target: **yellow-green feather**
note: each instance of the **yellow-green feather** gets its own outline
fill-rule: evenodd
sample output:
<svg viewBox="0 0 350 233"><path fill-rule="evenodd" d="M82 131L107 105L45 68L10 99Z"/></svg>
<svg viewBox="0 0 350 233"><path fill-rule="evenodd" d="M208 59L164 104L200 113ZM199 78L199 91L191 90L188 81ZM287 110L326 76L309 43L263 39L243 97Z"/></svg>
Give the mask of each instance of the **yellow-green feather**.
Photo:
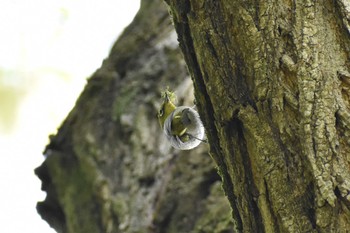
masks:
<svg viewBox="0 0 350 233"><path fill-rule="evenodd" d="M173 100L174 102L176 98L176 96L174 93L167 90L166 91L162 93L162 98L163 96L164 100L159 111L157 116L161 127L163 130L164 124L164 123L167 118L176 108L175 104L173 104ZM185 141L189 140L188 135L185 134L187 130L187 129L184 125L181 118L181 113L178 113L178 115L175 115L172 120L171 125L171 129L172 135L176 135L180 137L181 140L185 142Z"/></svg>
<svg viewBox="0 0 350 233"><path fill-rule="evenodd" d="M163 103L159 112L158 113L158 119L161 127L163 130L164 123L167 118L176 108L176 107L172 102L168 101L165 99ZM162 114L159 113L162 111Z"/></svg>

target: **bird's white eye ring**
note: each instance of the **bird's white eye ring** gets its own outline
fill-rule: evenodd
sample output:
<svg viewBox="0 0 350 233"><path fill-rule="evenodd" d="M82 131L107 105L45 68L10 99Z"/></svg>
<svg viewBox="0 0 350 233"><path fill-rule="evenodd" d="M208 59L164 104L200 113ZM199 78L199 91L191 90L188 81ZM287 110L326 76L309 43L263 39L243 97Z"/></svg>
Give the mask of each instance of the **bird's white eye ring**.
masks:
<svg viewBox="0 0 350 233"><path fill-rule="evenodd" d="M164 113L163 109L164 108L160 109L158 115L160 116L158 117L162 117Z"/></svg>

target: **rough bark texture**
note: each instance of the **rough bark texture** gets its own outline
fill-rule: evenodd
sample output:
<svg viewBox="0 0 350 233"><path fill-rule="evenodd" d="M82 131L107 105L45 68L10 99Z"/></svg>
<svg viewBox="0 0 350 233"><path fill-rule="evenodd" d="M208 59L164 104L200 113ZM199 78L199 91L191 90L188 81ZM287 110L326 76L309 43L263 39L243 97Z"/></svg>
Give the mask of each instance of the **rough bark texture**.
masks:
<svg viewBox="0 0 350 233"><path fill-rule="evenodd" d="M161 103L160 93L168 86L178 94L179 104L193 106L193 86L177 43L177 37L170 19L165 3L159 0L144 0L141 5L141 9L130 26L125 30L112 49L109 57L90 79L75 106L45 150L46 160L35 172L42 181L42 187L47 193L46 199L37 205L38 211L45 220L59 232L70 233L109 233L113 232L134 233L138 232L181 233L191 232L196 233L228 233L233 231L233 225L230 205L221 188L220 178L216 171L215 164L208 154L208 145L203 145L191 151L175 151L166 140L158 124L156 114Z"/></svg>
<svg viewBox="0 0 350 233"><path fill-rule="evenodd" d="M259 1L243 0L167 0L179 39L180 45L194 83L197 105L208 135L211 155L217 164L219 172L223 180L223 186L232 208L237 232L348 232L350 228L350 106L349 98L350 94L349 50L350 46L350 3L345 0L328 1L306 0Z"/></svg>

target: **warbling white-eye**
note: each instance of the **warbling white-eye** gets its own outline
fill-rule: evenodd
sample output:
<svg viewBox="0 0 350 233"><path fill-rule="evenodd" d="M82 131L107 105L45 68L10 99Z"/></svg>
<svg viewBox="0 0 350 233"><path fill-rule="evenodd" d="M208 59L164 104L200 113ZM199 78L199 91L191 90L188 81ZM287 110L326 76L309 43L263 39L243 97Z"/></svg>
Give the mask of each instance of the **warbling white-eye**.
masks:
<svg viewBox="0 0 350 233"><path fill-rule="evenodd" d="M205 141L203 139L205 135L203 125L198 113L194 109L190 107L182 106L176 107L173 102L174 102L176 98L175 94L167 90L162 94L163 102L157 115L160 125L164 133L171 144L174 148L182 150L188 150L197 147L200 143Z"/></svg>

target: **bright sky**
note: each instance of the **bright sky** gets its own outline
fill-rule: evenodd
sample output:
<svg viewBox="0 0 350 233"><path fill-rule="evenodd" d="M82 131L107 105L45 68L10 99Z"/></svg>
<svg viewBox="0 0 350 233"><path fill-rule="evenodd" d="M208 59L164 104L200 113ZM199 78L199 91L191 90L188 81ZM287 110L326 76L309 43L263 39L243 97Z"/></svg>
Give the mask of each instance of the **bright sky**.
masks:
<svg viewBox="0 0 350 233"><path fill-rule="evenodd" d="M42 152L48 141L48 135L56 132L57 128L73 106L88 77L100 66L102 61L107 55L113 43L124 27L129 24L139 7L139 0L31 0L1 0L0 5L0 156L0 232L13 233L48 233L55 232L42 220L35 210L36 202L44 199L46 194L40 191L40 181L34 174L33 170L41 164L44 158Z"/></svg>

